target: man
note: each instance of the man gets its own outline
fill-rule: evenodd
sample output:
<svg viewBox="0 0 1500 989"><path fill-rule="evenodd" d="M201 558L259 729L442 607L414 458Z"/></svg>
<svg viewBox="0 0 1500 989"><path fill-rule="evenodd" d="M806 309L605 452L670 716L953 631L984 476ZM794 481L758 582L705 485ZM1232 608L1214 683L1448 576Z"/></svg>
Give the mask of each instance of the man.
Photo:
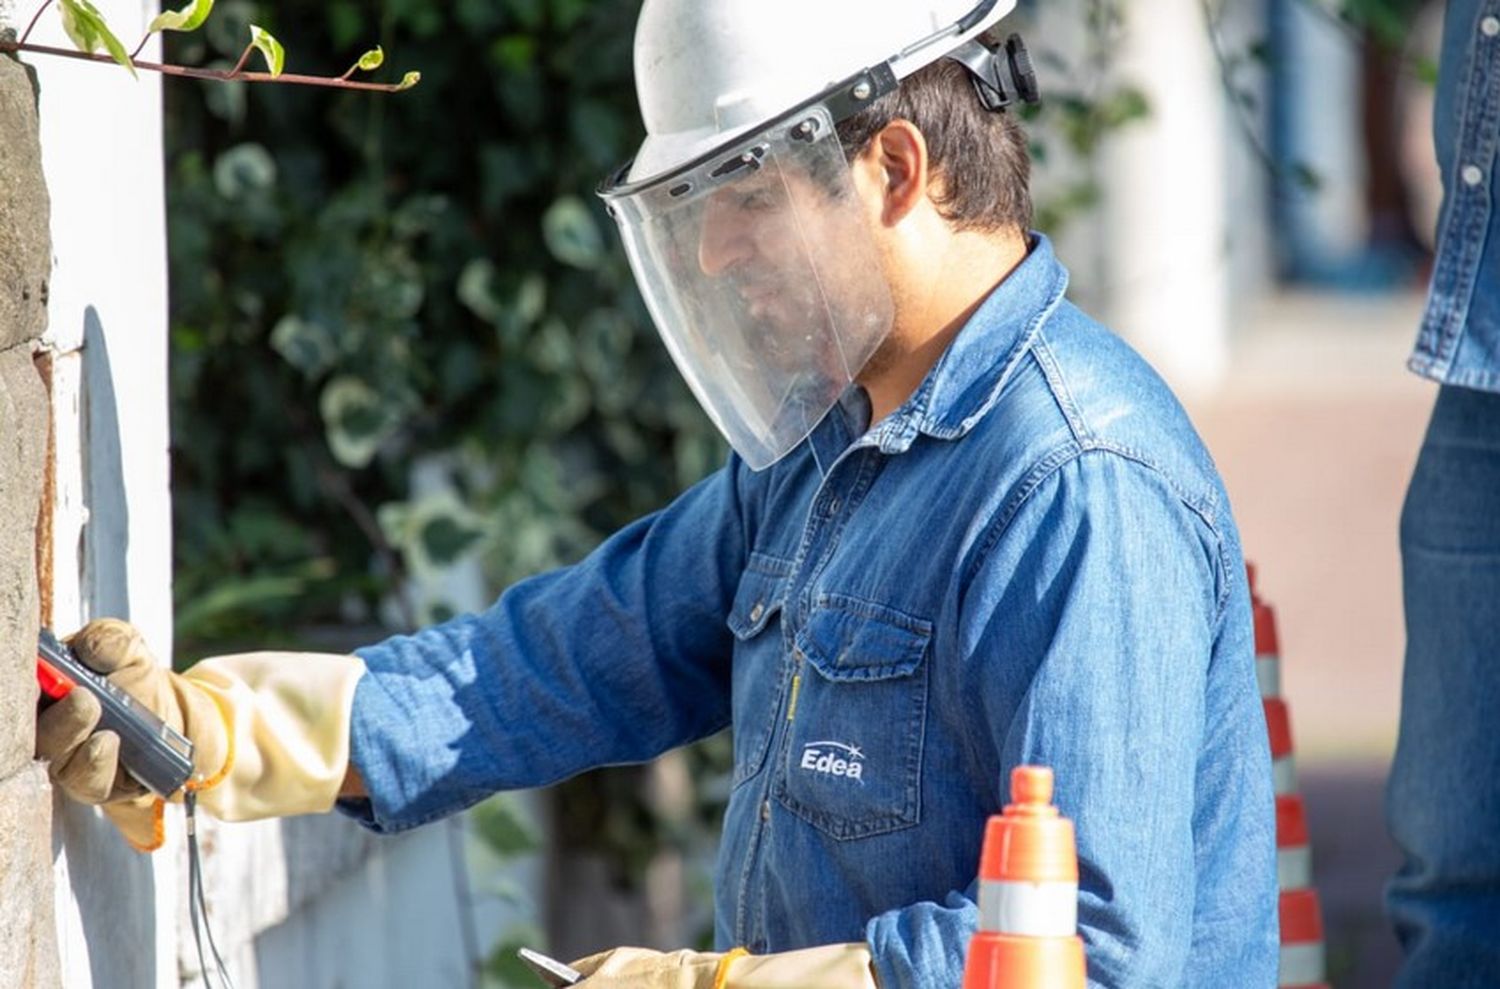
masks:
<svg viewBox="0 0 1500 989"><path fill-rule="evenodd" d="M637 83L649 136L635 160L603 188L651 312L680 369L737 452L726 467L572 566L512 586L491 609L343 657L229 657L206 661L182 678L156 669L128 625L95 622L74 639L80 653L184 725L200 747L205 807L237 817L338 806L378 831L399 831L460 810L498 789L544 785L599 764L639 761L732 725L735 767L716 879L716 954L613 951L582 962L592 987L955 987L977 919L975 872L985 818L1003 803L1006 774L1023 761L1055 768L1058 804L1079 826L1079 919L1095 986L1274 985L1277 953L1270 763L1253 669L1249 607L1237 534L1211 461L1162 382L1122 343L1062 299L1068 278L1044 237L1031 236L1025 137L1006 108L1034 86L1023 49L975 41L1011 7L995 1L646 0L636 38ZM116 766L82 703L48 711L38 741L63 786L96 801L140 844L150 844L153 804L116 785Z"/></svg>
<svg viewBox="0 0 1500 989"><path fill-rule="evenodd" d="M1500 211L1495 211L1497 154L1500 137L1500 0L1452 0L1446 8L1435 113L1435 137L1445 192L1429 303L1409 367L1442 384L1404 505L1400 534L1407 636L1399 741L1387 790L1387 819L1406 860L1387 890L1387 904L1407 957L1396 984L1405 987L1500 986L1500 807L1494 777L1500 758L1490 706L1500 689L1500 353Z"/></svg>

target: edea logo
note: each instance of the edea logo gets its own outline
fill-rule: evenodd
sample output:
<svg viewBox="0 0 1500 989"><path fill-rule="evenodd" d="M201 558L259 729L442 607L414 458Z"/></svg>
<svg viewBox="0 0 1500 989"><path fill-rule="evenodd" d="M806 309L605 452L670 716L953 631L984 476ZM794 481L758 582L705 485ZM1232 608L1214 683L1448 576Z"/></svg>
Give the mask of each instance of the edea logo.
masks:
<svg viewBox="0 0 1500 989"><path fill-rule="evenodd" d="M864 753L859 748L835 741L820 741L805 744L800 763L801 769L826 775L851 779L862 783Z"/></svg>

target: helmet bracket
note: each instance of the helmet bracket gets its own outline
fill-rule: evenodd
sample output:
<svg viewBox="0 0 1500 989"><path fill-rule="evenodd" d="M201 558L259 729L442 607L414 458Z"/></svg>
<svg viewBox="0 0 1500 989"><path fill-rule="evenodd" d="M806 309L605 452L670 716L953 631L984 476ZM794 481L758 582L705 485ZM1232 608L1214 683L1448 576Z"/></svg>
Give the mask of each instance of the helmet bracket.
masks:
<svg viewBox="0 0 1500 989"><path fill-rule="evenodd" d="M1001 112L1018 101L1034 104L1041 100L1034 68L1025 45L1018 34L1012 34L1005 43L1003 50L998 46L992 47L977 39L966 42L944 56L960 64L969 72L976 94L984 108L991 112Z"/></svg>

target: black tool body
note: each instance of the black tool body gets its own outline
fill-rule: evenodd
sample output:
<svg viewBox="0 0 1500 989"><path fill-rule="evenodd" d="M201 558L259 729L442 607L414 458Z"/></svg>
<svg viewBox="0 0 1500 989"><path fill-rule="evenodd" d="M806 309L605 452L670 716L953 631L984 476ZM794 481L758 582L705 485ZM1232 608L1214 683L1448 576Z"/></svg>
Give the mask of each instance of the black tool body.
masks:
<svg viewBox="0 0 1500 989"><path fill-rule="evenodd" d="M83 663L47 629L42 629L38 639L37 675L44 706L59 700L74 689L83 688L98 698L102 712L98 728L115 732L120 737L120 761L131 775L159 796L166 798L180 790L193 773L193 743L122 690Z"/></svg>

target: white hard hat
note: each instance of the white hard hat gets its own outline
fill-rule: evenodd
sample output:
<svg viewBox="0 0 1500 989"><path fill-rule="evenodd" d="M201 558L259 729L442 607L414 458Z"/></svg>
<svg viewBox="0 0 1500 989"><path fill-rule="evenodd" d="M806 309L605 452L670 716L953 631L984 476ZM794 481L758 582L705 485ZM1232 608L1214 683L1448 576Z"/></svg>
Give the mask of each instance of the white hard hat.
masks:
<svg viewBox="0 0 1500 989"><path fill-rule="evenodd" d="M840 82L872 67L887 66L898 81L988 29L1015 7L1013 0L645 0L636 30L634 56L638 99L647 134L627 178L633 184L681 166Z"/></svg>
<svg viewBox="0 0 1500 989"><path fill-rule="evenodd" d="M995 112L1016 98L1035 99L1034 80L1018 38L1003 53L972 40L1014 8L1013 0L644 0L635 46L637 88L648 135L634 162L617 169L599 190L618 226L642 296L670 354L708 414L751 469L767 468L797 446L845 393L890 332L894 300L836 128L917 70L947 55L969 68L980 105Z"/></svg>

